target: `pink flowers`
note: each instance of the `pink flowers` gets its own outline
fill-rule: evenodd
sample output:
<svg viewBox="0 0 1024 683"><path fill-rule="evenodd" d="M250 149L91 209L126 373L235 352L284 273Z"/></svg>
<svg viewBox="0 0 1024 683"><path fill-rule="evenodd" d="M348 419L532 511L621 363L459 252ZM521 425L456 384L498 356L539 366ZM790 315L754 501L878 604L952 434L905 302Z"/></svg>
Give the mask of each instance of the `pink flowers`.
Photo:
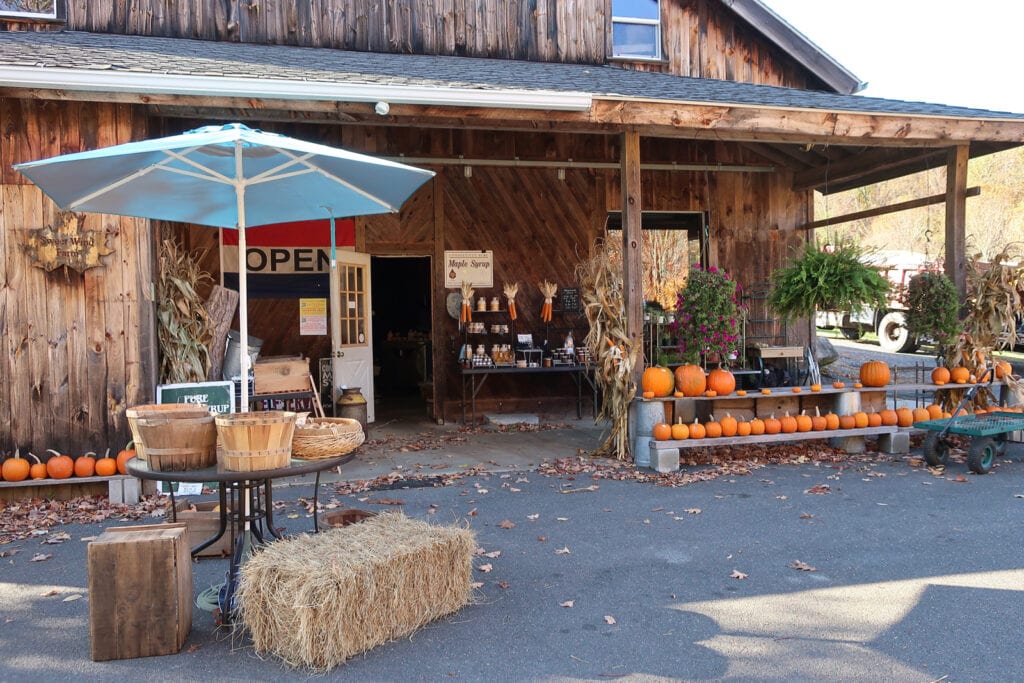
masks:
<svg viewBox="0 0 1024 683"><path fill-rule="evenodd" d="M738 350L742 306L738 302L739 285L726 273L712 266L706 269L698 264L692 264L686 286L677 294L676 311L676 322L670 326L670 331L674 336L681 356L685 362L699 362L701 354L716 353L724 357Z"/></svg>

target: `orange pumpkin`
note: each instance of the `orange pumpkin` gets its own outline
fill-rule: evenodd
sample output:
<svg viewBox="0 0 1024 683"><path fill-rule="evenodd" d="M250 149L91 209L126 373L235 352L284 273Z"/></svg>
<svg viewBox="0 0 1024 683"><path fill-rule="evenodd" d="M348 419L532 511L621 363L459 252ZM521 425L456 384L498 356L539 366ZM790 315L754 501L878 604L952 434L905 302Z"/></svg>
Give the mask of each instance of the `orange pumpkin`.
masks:
<svg viewBox="0 0 1024 683"><path fill-rule="evenodd" d="M73 467L73 472L76 477L92 477L95 473L95 466L96 462L95 453L90 451L74 460Z"/></svg>
<svg viewBox="0 0 1024 683"><path fill-rule="evenodd" d="M663 441L671 439L672 433L671 426L666 423L658 423L654 425L652 432L654 440Z"/></svg>
<svg viewBox="0 0 1024 683"><path fill-rule="evenodd" d="M813 426L812 419L805 412L801 412L801 414L797 415L795 419L798 432L808 432L812 430Z"/></svg>
<svg viewBox="0 0 1024 683"><path fill-rule="evenodd" d="M913 411L907 407L901 407L896 409L897 419L897 424L901 427L908 427L912 426L914 419Z"/></svg>
<svg viewBox="0 0 1024 683"><path fill-rule="evenodd" d="M950 370L942 365L933 369L931 373L931 380L933 384L940 385L945 385L950 381L951 377Z"/></svg>
<svg viewBox="0 0 1024 683"><path fill-rule="evenodd" d="M36 461L30 466L30 479L44 479L48 477L46 464L40 461L40 459L34 454L30 452L28 455Z"/></svg>
<svg viewBox="0 0 1024 683"><path fill-rule="evenodd" d="M643 392L652 392L654 397L664 397L668 396L673 392L674 384L674 380L673 373L667 368L660 366L653 366L645 369L641 378L641 386Z"/></svg>
<svg viewBox="0 0 1024 683"><path fill-rule="evenodd" d="M821 391L822 387L821 384L812 384L809 389L813 392L817 392Z"/></svg>
<svg viewBox="0 0 1024 683"><path fill-rule="evenodd" d="M682 392L677 390L678 391L674 391L672 395L676 398L681 398L685 396Z"/></svg>
<svg viewBox="0 0 1024 683"><path fill-rule="evenodd" d="M858 389L864 388L863 387L864 385L860 382L856 382L855 384L854 382L853 388Z"/></svg>
<svg viewBox="0 0 1024 683"><path fill-rule="evenodd" d="M856 424L855 418L851 415L842 415L838 417L840 429L851 429L855 428Z"/></svg>
<svg viewBox="0 0 1024 683"><path fill-rule="evenodd" d="M719 438L723 435L721 424L712 417L705 425L705 434L707 438Z"/></svg>
<svg viewBox="0 0 1024 683"><path fill-rule="evenodd" d="M931 415L927 409L928 408L919 407L912 409L913 423L924 421L931 419Z"/></svg>
<svg viewBox="0 0 1024 683"><path fill-rule="evenodd" d="M826 429L830 430L834 430L839 429L840 425L840 417L831 411L825 415L826 423Z"/></svg>
<svg viewBox="0 0 1024 683"><path fill-rule="evenodd" d="M717 392L712 389L708 389L704 392L704 396L709 397L713 397L717 396Z"/></svg>
<svg viewBox="0 0 1024 683"><path fill-rule="evenodd" d="M782 426L780 420L774 417L774 413L767 418L764 419L765 431L766 434L776 434L780 433Z"/></svg>
<svg viewBox="0 0 1024 683"><path fill-rule="evenodd" d="M728 412L724 417L721 418L719 422L721 429L722 436L727 437L731 437L736 435L738 430L738 423L737 419L731 416Z"/></svg>
<svg viewBox="0 0 1024 683"><path fill-rule="evenodd" d="M763 388L759 390L762 395L769 395L772 393L770 388Z"/></svg>
<svg viewBox="0 0 1024 683"><path fill-rule="evenodd" d="M880 414L876 412L872 412L867 414L868 422L868 427L877 427L882 425L882 419Z"/></svg>
<svg viewBox="0 0 1024 683"><path fill-rule="evenodd" d="M679 418L676 424L673 424L671 428L671 438L674 440L686 440L689 436L689 429L687 425L682 422L682 418Z"/></svg>
<svg viewBox="0 0 1024 683"><path fill-rule="evenodd" d="M28 478L30 473L30 464L28 460L21 458L20 451L16 448L14 455L3 462L2 466L0 466L0 476L4 480L10 482L15 482L22 481Z"/></svg>
<svg viewBox="0 0 1024 683"><path fill-rule="evenodd" d="M779 419L780 427L780 431L783 433L792 433L796 432L798 427L796 419L787 412L786 412L783 417Z"/></svg>
<svg viewBox="0 0 1024 683"><path fill-rule="evenodd" d="M882 387L889 383L891 376L891 371L889 367L885 362L878 360L873 360L861 364L859 376L861 385L872 387Z"/></svg>
<svg viewBox="0 0 1024 683"><path fill-rule="evenodd" d="M995 371L995 375L997 379L1002 379L1005 377L1012 376L1013 372L1013 369L1010 363L1001 360L996 362L994 367Z"/></svg>
<svg viewBox="0 0 1024 683"><path fill-rule="evenodd" d="M869 419L867 413L863 411L858 411L853 414L856 429L857 428L864 428L869 426Z"/></svg>
<svg viewBox="0 0 1024 683"><path fill-rule="evenodd" d="M822 416L818 407L815 407L815 415L810 418L811 419L812 431L824 431L827 427L827 422L825 416Z"/></svg>
<svg viewBox="0 0 1024 683"><path fill-rule="evenodd" d="M62 454L49 448L48 451L53 454L46 462L47 473L50 478L57 479L65 479L71 477L74 472L74 461L70 456Z"/></svg>
<svg viewBox="0 0 1024 683"><path fill-rule="evenodd" d="M643 391L641 395L642 395L642 398L647 399L652 399L656 396L655 395L653 391Z"/></svg>
<svg viewBox="0 0 1024 683"><path fill-rule="evenodd" d="M751 435L752 431L752 423L744 420L737 423L737 430L736 432L737 436L745 437Z"/></svg>
<svg viewBox="0 0 1024 683"><path fill-rule="evenodd" d="M689 435L691 439L700 439L704 438L706 434L706 430L704 425L700 424L696 418L691 426L689 426Z"/></svg>
<svg viewBox="0 0 1024 683"><path fill-rule="evenodd" d="M747 395L747 391L741 389L736 391L736 395L739 396L745 396Z"/></svg>
<svg viewBox="0 0 1024 683"><path fill-rule="evenodd" d="M887 426L894 426L898 424L898 416L896 410L892 409L885 409L879 412L881 420L881 424Z"/></svg>
<svg viewBox="0 0 1024 683"><path fill-rule="evenodd" d="M802 389L801 387L797 386L796 386L792 388L792 393L801 393Z"/></svg>
<svg viewBox="0 0 1024 683"><path fill-rule="evenodd" d="M937 404L931 404L926 407L929 414L929 419L941 419L943 412L941 406Z"/></svg>
<svg viewBox="0 0 1024 683"><path fill-rule="evenodd" d="M840 381L836 381L832 383L833 388L840 389L845 387L844 383Z"/></svg>
<svg viewBox="0 0 1024 683"><path fill-rule="evenodd" d="M117 470L119 474L127 474L127 470L126 468L127 462L136 456L136 451L134 447L134 442L129 442L126 447L117 454L116 458Z"/></svg>
<svg viewBox="0 0 1024 683"><path fill-rule="evenodd" d="M707 378L703 370L700 366L692 364L678 366L674 373L675 388L688 397L700 396L707 389Z"/></svg>
<svg viewBox="0 0 1024 683"><path fill-rule="evenodd" d="M115 458L110 457L110 449L108 448L103 457L97 459L95 467L95 474L99 476L111 476L117 474L117 462Z"/></svg>
<svg viewBox="0 0 1024 683"><path fill-rule="evenodd" d="M709 373L707 380L707 387L715 391L718 395L725 396L730 394L736 389L736 380L733 374L726 369L720 368L716 368Z"/></svg>
<svg viewBox="0 0 1024 683"><path fill-rule="evenodd" d="M952 382L958 384L963 384L967 383L971 375L971 374L968 368L962 366L958 366L950 369L950 377Z"/></svg>
<svg viewBox="0 0 1024 683"><path fill-rule="evenodd" d="M756 436L764 434L766 430L766 426L764 420L760 418L755 418L750 421L750 434Z"/></svg>

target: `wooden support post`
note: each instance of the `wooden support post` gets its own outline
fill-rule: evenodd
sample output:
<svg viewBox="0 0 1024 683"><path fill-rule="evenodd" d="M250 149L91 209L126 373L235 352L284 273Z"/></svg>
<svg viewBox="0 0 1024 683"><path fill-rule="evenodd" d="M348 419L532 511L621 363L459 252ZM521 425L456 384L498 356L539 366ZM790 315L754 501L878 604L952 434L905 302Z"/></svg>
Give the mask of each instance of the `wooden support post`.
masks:
<svg viewBox="0 0 1024 683"><path fill-rule="evenodd" d="M641 197L640 134L635 130L629 130L621 134L621 172L623 259L623 295L626 317L627 333L635 347L643 344L642 315L643 308L641 230L642 218ZM639 386L644 364L640 362L634 368L634 382Z"/></svg>
<svg viewBox="0 0 1024 683"><path fill-rule="evenodd" d="M946 213L945 236L945 272L956 287L962 302L966 297L966 240L965 236L967 175L969 154L969 145L958 145L948 151L946 173Z"/></svg>

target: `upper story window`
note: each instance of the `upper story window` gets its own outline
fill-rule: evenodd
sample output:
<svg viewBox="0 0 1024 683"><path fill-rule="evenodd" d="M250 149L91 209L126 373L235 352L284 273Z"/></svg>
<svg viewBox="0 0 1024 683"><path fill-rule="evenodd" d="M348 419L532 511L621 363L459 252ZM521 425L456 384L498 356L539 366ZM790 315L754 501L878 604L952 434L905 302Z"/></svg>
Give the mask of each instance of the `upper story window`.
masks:
<svg viewBox="0 0 1024 683"><path fill-rule="evenodd" d="M660 0L612 0L612 27L613 57L639 59L662 59L661 39Z"/></svg>
<svg viewBox="0 0 1024 683"><path fill-rule="evenodd" d="M61 19L59 12L59 0L0 0L0 16L46 19Z"/></svg>

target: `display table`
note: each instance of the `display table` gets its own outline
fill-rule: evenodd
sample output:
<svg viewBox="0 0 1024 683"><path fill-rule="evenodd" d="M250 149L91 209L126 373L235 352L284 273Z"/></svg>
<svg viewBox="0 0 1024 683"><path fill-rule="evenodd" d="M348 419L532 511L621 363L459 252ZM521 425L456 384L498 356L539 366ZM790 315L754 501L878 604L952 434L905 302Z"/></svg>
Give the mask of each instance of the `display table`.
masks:
<svg viewBox="0 0 1024 683"><path fill-rule="evenodd" d="M245 472L225 470L218 466L197 470L163 472L151 470L146 462L136 458L129 460L126 467L129 474L143 480L202 483L213 482L217 484L219 500L219 529L215 535L191 549L193 556L222 537L225 532L230 534L232 552L230 556L226 583L220 598L222 617L225 622L230 621L238 567L244 558L247 532L253 542L263 543L268 540L266 534L275 538L282 538L274 524L272 484L273 480L307 474L316 474L313 492L314 530L319 531L318 517L316 513L320 475L323 471L346 464L355 456L354 452L335 457L312 460L291 460L287 466L274 469ZM172 520L176 522L174 493L172 489L171 496Z"/></svg>
<svg viewBox="0 0 1024 683"><path fill-rule="evenodd" d="M489 375L497 374L516 375L569 375L576 384L577 392L577 418L582 419L582 387L584 382L590 385L593 392L594 413L596 418L597 394L597 386L592 376L592 366L577 364L575 365L557 365L549 367L531 367L523 368L507 366L490 366L466 368L461 368L462 410L462 422L466 424L467 390L467 381L470 386L469 398L472 422L476 422L475 399L477 394Z"/></svg>

